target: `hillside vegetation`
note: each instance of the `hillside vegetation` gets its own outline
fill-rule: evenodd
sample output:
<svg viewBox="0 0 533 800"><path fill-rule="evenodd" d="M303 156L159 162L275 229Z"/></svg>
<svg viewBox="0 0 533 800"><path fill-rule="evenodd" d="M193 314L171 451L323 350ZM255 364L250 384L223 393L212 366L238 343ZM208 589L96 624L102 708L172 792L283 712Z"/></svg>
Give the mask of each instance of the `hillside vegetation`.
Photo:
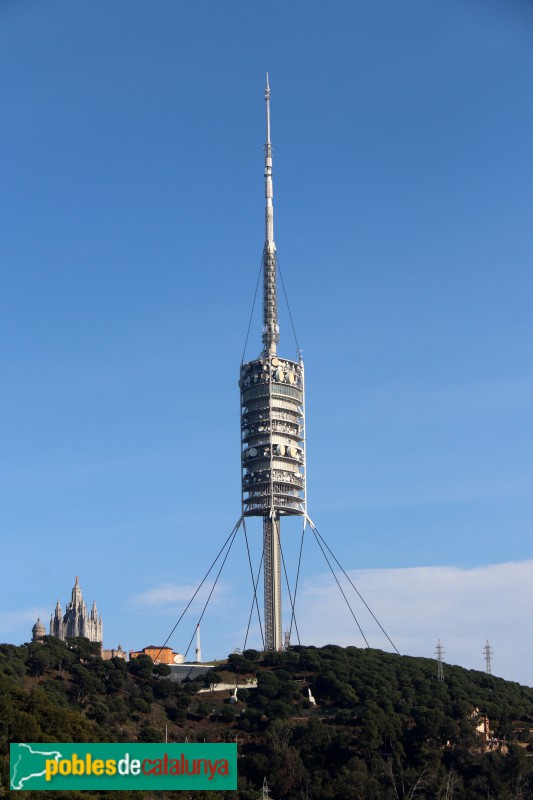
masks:
<svg viewBox="0 0 533 800"><path fill-rule="evenodd" d="M230 657L205 678L179 685L168 680L169 668L142 656L128 663L118 659L103 661L98 654L98 646L77 638L65 643L48 636L43 642L22 646L0 645L0 796L8 797L8 742L41 742L164 741L235 741L239 744L239 792L194 793L198 799L255 800L266 776L273 800L381 800L407 798L454 800L533 798L533 690L483 673L445 665L445 683L436 681L436 664L432 660L397 656L379 651L330 645L323 648L295 647L286 652L261 654L252 650ZM165 797L171 793L115 792L64 792L53 796L86 799L116 796L120 800ZM257 677L257 688L238 690L239 703L229 704L230 691L215 691L218 682L241 682ZM18 792L14 797L51 800L51 792ZM486 714L490 722L490 738L475 730ZM317 704L309 702L309 689Z"/></svg>

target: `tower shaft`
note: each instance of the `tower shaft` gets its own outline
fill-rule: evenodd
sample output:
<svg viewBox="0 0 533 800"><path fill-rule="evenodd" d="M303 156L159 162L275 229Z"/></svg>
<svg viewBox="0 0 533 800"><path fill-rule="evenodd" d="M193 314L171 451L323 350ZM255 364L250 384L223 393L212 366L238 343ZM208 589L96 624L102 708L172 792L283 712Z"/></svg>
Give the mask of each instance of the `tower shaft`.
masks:
<svg viewBox="0 0 533 800"><path fill-rule="evenodd" d="M280 517L275 514L271 517L267 516L263 517L263 547L264 569L264 596L265 646L267 650L282 650L281 590L281 559L280 536Z"/></svg>
<svg viewBox="0 0 533 800"><path fill-rule="evenodd" d="M276 279L277 267L277 261L275 249L273 251L268 249L266 244L263 255L263 334L262 338L265 346L265 350L270 356L275 356L276 352L276 346L279 341L279 331L277 305L277 283Z"/></svg>

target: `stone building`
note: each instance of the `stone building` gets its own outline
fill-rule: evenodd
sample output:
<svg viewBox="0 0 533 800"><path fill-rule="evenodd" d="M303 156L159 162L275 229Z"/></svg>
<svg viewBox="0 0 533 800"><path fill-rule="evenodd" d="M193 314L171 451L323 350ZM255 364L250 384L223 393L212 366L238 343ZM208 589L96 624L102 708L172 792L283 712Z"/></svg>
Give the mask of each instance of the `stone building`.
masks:
<svg viewBox="0 0 533 800"><path fill-rule="evenodd" d="M32 642L40 641L46 634L46 629L44 625L39 618L38 618L32 629Z"/></svg>
<svg viewBox="0 0 533 800"><path fill-rule="evenodd" d="M84 637L94 642L103 642L103 622L97 611L96 603L93 603L90 613L87 611L87 607L83 599L78 577L76 576L70 603L68 602L64 616L62 613L59 599L50 620L50 635L64 640L68 637Z"/></svg>
<svg viewBox="0 0 533 800"><path fill-rule="evenodd" d="M114 658L119 658L123 660L127 660L127 655L126 651L122 647L120 643L117 649L102 649L102 658L105 660L110 660Z"/></svg>

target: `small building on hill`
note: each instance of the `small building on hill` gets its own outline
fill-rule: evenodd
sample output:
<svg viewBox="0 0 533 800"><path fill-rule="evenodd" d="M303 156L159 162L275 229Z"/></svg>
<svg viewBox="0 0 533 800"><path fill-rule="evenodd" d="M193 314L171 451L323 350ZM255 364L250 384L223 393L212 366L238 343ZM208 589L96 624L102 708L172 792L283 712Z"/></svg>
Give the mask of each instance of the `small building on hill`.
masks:
<svg viewBox="0 0 533 800"><path fill-rule="evenodd" d="M160 663L171 665L182 664L185 660L182 654L174 652L171 647L160 647L151 645L144 648L140 651L129 651L130 659L134 659L142 655L148 655L156 665Z"/></svg>
<svg viewBox="0 0 533 800"><path fill-rule="evenodd" d="M186 680L192 681L193 680L200 675L205 675L209 670L213 669L213 665L202 663L203 664L189 663L184 663L180 664L170 665L171 673L168 679L173 682L181 683Z"/></svg>
<svg viewBox="0 0 533 800"><path fill-rule="evenodd" d="M38 618L32 629L32 643L43 639L46 634L46 629L44 625L39 618Z"/></svg>
<svg viewBox="0 0 533 800"><path fill-rule="evenodd" d="M127 654L120 644L119 644L117 649L102 649L102 658L105 660L110 660L114 658L119 658L127 661Z"/></svg>

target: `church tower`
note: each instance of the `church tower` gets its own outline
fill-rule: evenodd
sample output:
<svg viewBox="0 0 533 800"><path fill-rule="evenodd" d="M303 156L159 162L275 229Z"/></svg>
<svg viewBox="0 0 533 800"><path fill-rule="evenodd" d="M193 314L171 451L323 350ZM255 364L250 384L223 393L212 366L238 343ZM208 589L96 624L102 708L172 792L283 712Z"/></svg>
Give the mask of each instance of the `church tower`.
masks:
<svg viewBox="0 0 533 800"><path fill-rule="evenodd" d="M68 637L83 637L96 642L103 643L103 622L97 611L96 603L93 603L90 614L83 599L78 576L76 576L71 596L71 601L67 605L65 614L62 615L59 599L56 604L55 610L50 620L50 635L64 640Z"/></svg>
<svg viewBox="0 0 533 800"><path fill-rule="evenodd" d="M239 383L241 394L242 490L243 517L260 516L263 520L264 616L267 650L282 650L281 593L281 557L280 536L281 518L285 516L306 516L304 432L304 366L302 360L294 361L281 357L277 351L279 335L277 289L278 264L274 236L272 153L270 134L270 88L267 74L265 94L266 110L266 143L264 149L265 207L265 238L262 261L263 287L263 323L262 336L263 348L257 359L242 364Z"/></svg>

